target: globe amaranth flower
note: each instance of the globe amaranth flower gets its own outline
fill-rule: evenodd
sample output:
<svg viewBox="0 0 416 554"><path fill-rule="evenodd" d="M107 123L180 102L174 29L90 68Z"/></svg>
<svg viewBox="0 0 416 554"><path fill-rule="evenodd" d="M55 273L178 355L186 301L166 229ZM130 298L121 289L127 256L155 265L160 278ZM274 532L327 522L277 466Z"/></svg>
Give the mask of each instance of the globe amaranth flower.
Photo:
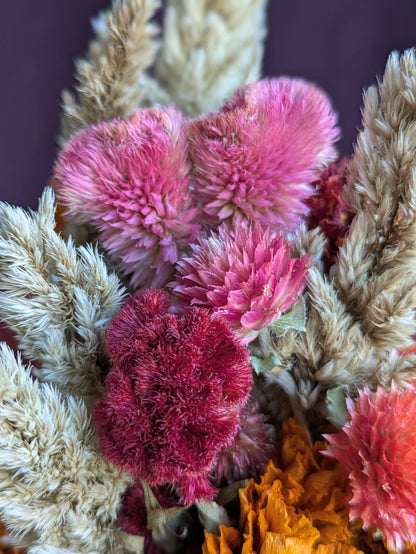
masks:
<svg viewBox="0 0 416 554"><path fill-rule="evenodd" d="M390 548L400 551L406 542L416 544L416 389L412 386L401 392L393 383L389 392L379 387L375 394L367 388L360 392L356 402L347 398L348 418L346 425L337 433L325 436L332 448L325 453L338 460L349 480L349 492L347 498L351 520L361 518L365 529L375 526L384 533Z"/></svg>
<svg viewBox="0 0 416 554"><path fill-rule="evenodd" d="M116 120L90 127L81 131L70 140L60 154L55 170L55 183L58 201L66 207L66 212L75 222L89 224L99 232L99 238L107 252L119 265L120 270L131 277L131 285L136 286L163 286L170 278L173 265L183 250L197 235L199 227L194 221L197 211L191 204L189 189L189 170L188 151L183 119L180 112L173 108L153 108L136 112L124 121Z"/></svg>
<svg viewBox="0 0 416 554"><path fill-rule="evenodd" d="M268 417L259 412L259 407L256 402L251 400L241 411L238 431L230 445L222 448L218 455L216 463L212 471L212 479L215 485L220 487L250 477L257 477L275 451L276 433L273 424L267 423Z"/></svg>
<svg viewBox="0 0 416 554"><path fill-rule="evenodd" d="M305 202L314 191L307 183L316 179L323 167L335 158L334 142L338 137L335 115L326 96L318 88L299 79L282 78L273 80L263 80L248 85L236 92L233 100L217 112L201 117L189 123L190 156L194 166L193 173L194 194L197 201L202 203L203 211L216 222L238 217L244 217L276 230L295 231L309 211Z"/></svg>
<svg viewBox="0 0 416 554"><path fill-rule="evenodd" d="M230 443L238 429L240 409L246 404L252 385L252 374L247 349L236 340L232 331L222 318L214 316L206 309L191 308L179 314L169 313L169 295L161 290L144 290L129 298L124 306L109 326L107 334L107 349L114 363L106 379L104 398L97 403L94 416L102 450L110 461L152 485L176 484L181 502L191 505L196 499L211 499L216 491L207 478L219 450Z"/></svg>
<svg viewBox="0 0 416 554"><path fill-rule="evenodd" d="M263 230L259 224L251 225L242 220L236 220L234 228L222 223L217 233L212 232L210 237L200 239L198 244L192 245L192 256L178 260L175 282L170 284L177 295L192 305L209 307L222 315L244 343L248 343L256 337L261 329L274 321L296 301L303 291L310 260L309 255L298 259L290 258L290 243L285 240L282 234L273 237L268 230Z"/></svg>

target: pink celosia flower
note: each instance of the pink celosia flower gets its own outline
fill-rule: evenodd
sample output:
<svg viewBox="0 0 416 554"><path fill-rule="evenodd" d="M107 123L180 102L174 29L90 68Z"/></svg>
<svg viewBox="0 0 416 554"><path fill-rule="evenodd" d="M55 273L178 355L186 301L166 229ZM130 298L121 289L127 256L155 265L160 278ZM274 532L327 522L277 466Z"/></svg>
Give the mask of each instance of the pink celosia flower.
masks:
<svg viewBox="0 0 416 554"><path fill-rule="evenodd" d="M109 460L152 485L158 485L168 482L176 484L182 503L191 504L198 498L212 498L215 490L207 478L219 450L230 443L238 429L240 408L247 402L252 383L252 374L247 349L234 338L234 334L222 318L213 316L205 309L191 308L180 314L169 313L169 298L166 292L159 290L144 290L129 298L124 306L109 326L107 334L107 348L114 365L107 377L105 387L105 397L97 403L94 416L102 450Z"/></svg>
<svg viewBox="0 0 416 554"><path fill-rule="evenodd" d="M274 321L298 299L304 289L310 256L305 256L300 259L290 259L290 244L279 234L272 238L268 230L264 231L259 224L252 226L241 220L236 220L234 229L225 224L221 225L217 234L213 232L209 238L201 238L198 244L192 245L192 257L178 260L176 281L170 284L176 294L192 305L209 307L222 315L244 343L252 341L261 329Z"/></svg>
<svg viewBox="0 0 416 554"><path fill-rule="evenodd" d="M323 167L335 157L334 142L338 137L335 115L326 96L316 87L298 79L281 78L273 80L264 80L250 84L238 91L233 100L218 112L209 114L191 122L189 127L191 159L194 165L194 192L196 200L202 203L203 210L210 216L223 220L237 216L260 222L264 226L277 230L294 231L309 212L305 201L314 191L307 183L316 179Z"/></svg>
<svg viewBox="0 0 416 554"><path fill-rule="evenodd" d="M67 207L67 214L77 222L90 224L99 231L99 237L106 250L119 264L121 271L131 276L132 286L146 285L156 287L164 285L171 275L172 267L185 247L196 237L199 227L193 222L198 210L190 205L188 151L182 116L175 108L153 109L134 112L126 121L115 120L82 130L70 140L61 153L56 165L55 183L58 201Z"/></svg>
<svg viewBox="0 0 416 554"><path fill-rule="evenodd" d="M220 487L249 477L257 477L272 456L276 448L276 434L274 426L267 423L268 417L260 413L258 405L251 400L241 411L239 429L231 444L221 449L215 466L212 472L212 478L215 485Z"/></svg>
<svg viewBox="0 0 416 554"><path fill-rule="evenodd" d="M339 461L349 479L349 492L347 498L351 520L362 518L364 529L375 526L383 532L390 546L397 550L401 550L405 542L416 544L416 388L411 386L403 391L397 389L393 382L390 393L379 387L375 395L367 388L360 392L355 404L351 399L346 399L349 415L346 425L338 433L325 436L332 448L324 453Z"/></svg>

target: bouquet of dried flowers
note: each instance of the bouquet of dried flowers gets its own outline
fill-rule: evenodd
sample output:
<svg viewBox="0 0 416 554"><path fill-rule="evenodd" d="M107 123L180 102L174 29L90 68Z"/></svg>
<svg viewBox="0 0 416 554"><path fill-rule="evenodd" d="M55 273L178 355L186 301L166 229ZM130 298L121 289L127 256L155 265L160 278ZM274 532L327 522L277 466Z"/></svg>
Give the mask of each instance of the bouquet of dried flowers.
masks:
<svg viewBox="0 0 416 554"><path fill-rule="evenodd" d="M414 353L416 278L416 51L390 55L383 80L365 92L362 125L351 160L339 158L335 145L339 135L336 114L323 90L298 78L259 79L265 24L265 0L169 0L165 9L164 41L159 43L153 17L158 0L115 0L111 9L95 20L96 36L85 59L77 63L77 96L64 92L61 143L52 185L44 190L36 213L0 203L0 314L16 335L18 354L3 343L0 348L0 513L11 540L35 553L201 552L209 554L416 552L416 359Z"/></svg>

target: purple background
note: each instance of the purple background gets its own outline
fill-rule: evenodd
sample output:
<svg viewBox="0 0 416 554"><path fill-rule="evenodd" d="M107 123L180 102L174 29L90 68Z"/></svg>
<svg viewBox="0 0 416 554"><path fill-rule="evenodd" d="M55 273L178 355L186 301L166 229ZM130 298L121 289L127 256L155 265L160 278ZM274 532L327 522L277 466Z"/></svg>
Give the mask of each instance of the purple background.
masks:
<svg viewBox="0 0 416 554"><path fill-rule="evenodd" d="M36 207L38 196L49 178L57 150L55 139L59 129L60 91L73 85L73 60L83 54L91 35L89 19L110 4L108 0L16 0L9 2L2 0L0 4L0 73L1 77L0 96L1 115L0 138L0 199L25 206ZM318 84L329 93L339 113L343 136L340 146L341 153L349 154L360 122L360 111L362 89L375 82L376 75L381 75L389 52L394 49L402 50L416 44L416 2L412 0L313 0L298 0L284 1L270 0L269 15L269 29L263 73L268 76L288 75L304 77Z"/></svg>

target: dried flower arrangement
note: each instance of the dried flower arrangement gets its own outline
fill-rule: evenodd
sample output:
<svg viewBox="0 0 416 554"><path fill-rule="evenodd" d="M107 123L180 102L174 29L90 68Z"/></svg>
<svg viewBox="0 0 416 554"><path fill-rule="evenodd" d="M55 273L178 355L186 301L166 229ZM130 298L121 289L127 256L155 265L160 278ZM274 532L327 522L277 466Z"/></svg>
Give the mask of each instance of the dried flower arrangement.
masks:
<svg viewBox="0 0 416 554"><path fill-rule="evenodd" d="M0 314L16 335L19 354L3 343L0 348L0 514L12 541L33 553L201 552L206 553L309 553L416 552L416 358L414 352L416 289L416 51L390 55L383 80L365 93L362 126L351 160L339 159L335 144L339 134L336 115L324 92L301 79L259 80L265 24L265 0L168 0L163 42L159 45L153 17L158 0L115 0L111 9L95 21L96 38L77 68L77 97L64 92L61 145L52 187L44 189L37 213L0 203ZM57 229L56 204L65 226Z"/></svg>

